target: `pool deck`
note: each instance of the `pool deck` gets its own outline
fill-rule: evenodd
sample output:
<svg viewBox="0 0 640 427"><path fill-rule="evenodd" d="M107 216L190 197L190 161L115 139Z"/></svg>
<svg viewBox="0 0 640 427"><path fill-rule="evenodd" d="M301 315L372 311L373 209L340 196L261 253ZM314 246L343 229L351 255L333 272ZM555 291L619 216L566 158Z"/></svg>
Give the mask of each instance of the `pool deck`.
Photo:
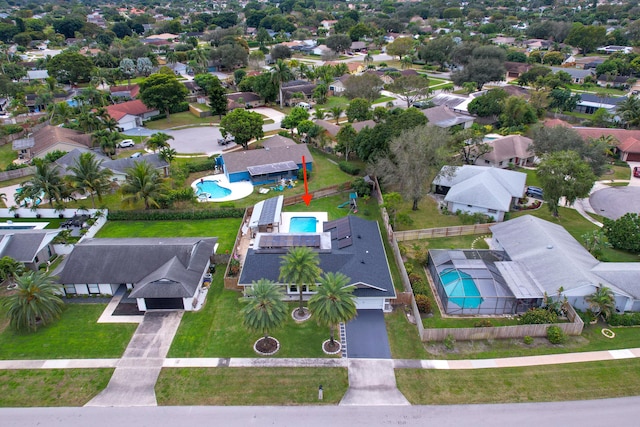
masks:
<svg viewBox="0 0 640 427"><path fill-rule="evenodd" d="M202 181L216 181L220 186L231 190L231 194L225 197L210 199L206 199L196 198L200 202L222 202L239 200L249 196L254 192L254 187L251 183L247 182L230 183L224 174L220 173L215 175L209 175L201 178L193 182L191 186L196 194L197 194L198 189L196 185Z"/></svg>

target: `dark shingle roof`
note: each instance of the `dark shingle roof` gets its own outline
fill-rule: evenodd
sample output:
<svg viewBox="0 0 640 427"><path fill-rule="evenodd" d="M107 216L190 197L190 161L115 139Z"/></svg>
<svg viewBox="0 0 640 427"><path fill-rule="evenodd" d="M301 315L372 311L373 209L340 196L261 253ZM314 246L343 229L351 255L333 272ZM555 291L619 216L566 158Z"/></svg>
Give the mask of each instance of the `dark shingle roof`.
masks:
<svg viewBox="0 0 640 427"><path fill-rule="evenodd" d="M332 241L331 253L319 252L320 268L325 272L341 272L349 277L352 284L364 284L357 287L353 294L359 297L392 297L396 296L379 228L378 223L353 216L344 218L350 228L351 236L351 244L341 248L338 239ZM273 251L257 253L254 249L250 249L246 257L239 281L239 285L249 285L263 277L278 283L281 258L285 252L275 253Z"/></svg>
<svg viewBox="0 0 640 427"><path fill-rule="evenodd" d="M19 262L28 263L33 262L36 255L41 248L50 243L60 230L0 230L0 257L8 256Z"/></svg>
<svg viewBox="0 0 640 427"><path fill-rule="evenodd" d="M291 161L301 165L303 155L307 163L314 161L306 145L302 144L297 144L288 146L268 149L247 150L227 153L223 153L222 156L227 173L234 173L247 171L247 167L259 166Z"/></svg>
<svg viewBox="0 0 640 427"><path fill-rule="evenodd" d="M199 285L201 277L214 250L217 238L114 238L112 239L89 239L77 245L69 256L65 265L59 276L58 282L64 284L108 283L114 284L125 283L135 284L131 296L135 298L164 298L191 297Z"/></svg>

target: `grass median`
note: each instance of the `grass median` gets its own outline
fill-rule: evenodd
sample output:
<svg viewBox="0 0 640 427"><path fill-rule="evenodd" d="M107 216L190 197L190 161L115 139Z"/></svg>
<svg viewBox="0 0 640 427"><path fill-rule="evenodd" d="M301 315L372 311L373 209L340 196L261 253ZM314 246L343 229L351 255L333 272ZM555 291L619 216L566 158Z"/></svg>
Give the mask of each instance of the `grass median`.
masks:
<svg viewBox="0 0 640 427"><path fill-rule="evenodd" d="M254 406L271 405L287 406L316 404L333 405L338 404L348 388L347 370L343 368L164 368L161 373L155 388L159 405L250 405ZM318 400L318 386L323 385L323 401Z"/></svg>

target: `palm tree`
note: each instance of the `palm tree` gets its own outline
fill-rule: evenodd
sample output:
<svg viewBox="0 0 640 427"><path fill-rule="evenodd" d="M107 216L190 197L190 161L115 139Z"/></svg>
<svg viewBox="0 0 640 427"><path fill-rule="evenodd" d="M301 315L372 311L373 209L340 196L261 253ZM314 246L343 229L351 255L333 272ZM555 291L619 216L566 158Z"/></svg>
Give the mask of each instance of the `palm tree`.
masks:
<svg viewBox="0 0 640 427"><path fill-rule="evenodd" d="M319 254L307 246L291 247L287 254L281 257L280 275L280 279L296 287L299 293L299 307L297 312L300 317L304 317L306 313L303 303L303 288L305 285L309 286L315 284L320 276L321 270L319 267Z"/></svg>
<svg viewBox="0 0 640 427"><path fill-rule="evenodd" d="M43 326L52 322L60 316L64 304L58 295L60 291L59 287L53 283L52 278L43 272L35 272L31 271L16 278L16 291L3 300L2 304L10 319L11 326L17 330L26 330L35 331L39 326Z"/></svg>
<svg viewBox="0 0 640 427"><path fill-rule="evenodd" d="M606 321L615 310L615 300L611 289L605 286L599 286L594 293L585 298L590 307L595 314L596 319L601 313Z"/></svg>
<svg viewBox="0 0 640 427"><path fill-rule="evenodd" d="M373 62L373 56L369 53L367 53L363 60L366 68Z"/></svg>
<svg viewBox="0 0 640 427"><path fill-rule="evenodd" d="M171 165L172 161L176 159L177 152L174 148L162 148L159 153L160 158L162 159Z"/></svg>
<svg viewBox="0 0 640 427"><path fill-rule="evenodd" d="M109 191L110 187L110 179L113 174L110 169L102 168L103 160L97 160L93 153L87 152L81 154L76 160L73 166L69 166L69 170L73 173L70 177L73 186L83 194L89 193L92 201L92 206L95 210L95 202L94 195L98 196L98 201L102 202L102 195Z"/></svg>
<svg viewBox="0 0 640 427"><path fill-rule="evenodd" d="M282 298L281 288L268 279L261 279L256 282L253 282L251 287L247 290L245 299L248 303L241 311L243 318L243 324L247 329L263 334L262 342L266 344L269 337L269 331L277 328L283 324L287 315L287 308Z"/></svg>
<svg viewBox="0 0 640 427"><path fill-rule="evenodd" d="M149 138L145 144L146 148L151 149L154 153L160 149L169 147L168 141L174 139L174 137L164 133L160 132L156 133Z"/></svg>
<svg viewBox="0 0 640 427"><path fill-rule="evenodd" d="M168 51L165 57L167 64L176 64L178 61L178 57L175 51Z"/></svg>
<svg viewBox="0 0 640 427"><path fill-rule="evenodd" d="M23 263L19 262L8 256L3 256L5 257L0 258L0 279L3 285L12 285L16 277L20 276L24 271L25 267Z"/></svg>
<svg viewBox="0 0 640 427"><path fill-rule="evenodd" d="M31 179L21 184L22 192L29 195L28 197L32 199L34 206L36 203L36 198L41 197L42 193L51 205L55 201L61 200L64 192L64 183L59 172L59 167L50 163L46 163L40 159L36 159L34 163L37 169Z"/></svg>
<svg viewBox="0 0 640 427"><path fill-rule="evenodd" d="M283 108L284 106L284 99L282 91L282 84L289 81L293 79L293 74L290 68L286 62L281 59L278 59L271 69L272 82L278 86L279 90L280 103L280 107Z"/></svg>
<svg viewBox="0 0 640 427"><path fill-rule="evenodd" d="M310 298L309 303L309 309L316 318L318 322L330 328L330 346L335 348L334 335L334 330L336 325L342 322L346 322L354 318L357 314L354 292L354 287L349 285L351 280L342 273L336 273L330 272L321 277L317 293Z"/></svg>
<svg viewBox="0 0 640 427"><path fill-rule="evenodd" d="M344 109L342 106L338 105L331 107L329 110L332 116L335 120L336 124L338 124L339 118L344 111Z"/></svg>
<svg viewBox="0 0 640 427"><path fill-rule="evenodd" d="M640 126L640 98L637 96L630 96L618 105L617 111L621 116L627 127L632 126Z"/></svg>
<svg viewBox="0 0 640 427"><path fill-rule="evenodd" d="M150 209L151 206L159 207L158 200L165 192L164 181L157 171L146 161L136 162L134 167L127 169L127 173L126 180L122 187L122 193L126 196L122 199L124 204L134 204L140 201L144 202L145 209Z"/></svg>
<svg viewBox="0 0 640 427"><path fill-rule="evenodd" d="M326 117L327 113L321 106L317 105L316 105L314 109L314 115L315 119L320 120L324 119Z"/></svg>
<svg viewBox="0 0 640 427"><path fill-rule="evenodd" d="M92 138L97 142L102 150L106 155L111 156L115 155L117 142L119 138L119 134L116 132L110 132L105 129L95 131L92 135Z"/></svg>

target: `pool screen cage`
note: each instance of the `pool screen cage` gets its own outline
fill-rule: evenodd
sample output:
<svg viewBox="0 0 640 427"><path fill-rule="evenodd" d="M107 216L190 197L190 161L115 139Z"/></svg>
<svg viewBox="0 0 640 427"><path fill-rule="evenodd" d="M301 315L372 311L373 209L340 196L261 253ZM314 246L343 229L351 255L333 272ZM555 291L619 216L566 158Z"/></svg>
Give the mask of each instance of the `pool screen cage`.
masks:
<svg viewBox="0 0 640 427"><path fill-rule="evenodd" d="M505 282L494 262L509 261L508 257L505 252L488 250L430 250L428 260L427 267L437 290L438 295L446 313L452 315L494 315L513 314L523 309L526 302L518 301Z"/></svg>

